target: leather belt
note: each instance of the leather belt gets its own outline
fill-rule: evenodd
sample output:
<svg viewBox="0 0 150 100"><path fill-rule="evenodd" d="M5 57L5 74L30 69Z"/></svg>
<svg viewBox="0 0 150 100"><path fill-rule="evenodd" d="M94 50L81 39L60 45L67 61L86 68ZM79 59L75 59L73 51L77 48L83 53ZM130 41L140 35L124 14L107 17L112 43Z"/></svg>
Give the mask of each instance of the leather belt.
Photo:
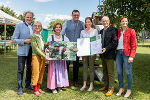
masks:
<svg viewBox="0 0 150 100"><path fill-rule="evenodd" d="M117 49L120 51L124 51L124 49Z"/></svg>

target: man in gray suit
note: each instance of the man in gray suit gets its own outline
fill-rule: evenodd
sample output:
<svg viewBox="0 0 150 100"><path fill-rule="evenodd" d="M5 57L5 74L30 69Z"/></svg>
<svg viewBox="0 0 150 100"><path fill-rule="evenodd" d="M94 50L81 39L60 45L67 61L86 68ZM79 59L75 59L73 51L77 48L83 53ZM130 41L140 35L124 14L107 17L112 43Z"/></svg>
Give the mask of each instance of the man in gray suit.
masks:
<svg viewBox="0 0 150 100"><path fill-rule="evenodd" d="M13 36L12 35L12 40L13 42L18 44L17 54L18 58L18 69L17 73L18 89L18 95L21 96L23 95L22 89L23 89L22 83L23 79L23 75L25 64L26 62L26 73L25 84L25 88L33 90L31 89L33 89L30 84L31 82L31 67L32 53L32 49L30 45L30 37L32 33L33 35L33 29L32 20L34 16L34 14L33 13L28 11L29 12L25 12L25 22L18 24L15 29Z"/></svg>

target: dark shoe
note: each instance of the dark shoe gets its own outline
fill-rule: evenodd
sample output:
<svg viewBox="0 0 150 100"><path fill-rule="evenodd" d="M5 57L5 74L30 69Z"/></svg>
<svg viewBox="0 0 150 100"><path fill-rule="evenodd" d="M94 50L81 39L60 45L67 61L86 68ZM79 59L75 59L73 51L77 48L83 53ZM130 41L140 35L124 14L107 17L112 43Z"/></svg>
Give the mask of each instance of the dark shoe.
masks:
<svg viewBox="0 0 150 100"><path fill-rule="evenodd" d="M18 95L21 96L23 95L22 89L19 89L18 91Z"/></svg>
<svg viewBox="0 0 150 100"><path fill-rule="evenodd" d="M104 95L106 96L110 96L114 93L112 92L114 91L110 90Z"/></svg>
<svg viewBox="0 0 150 100"><path fill-rule="evenodd" d="M106 86L103 87L98 90L103 91L108 90L108 87L104 87Z"/></svg>
<svg viewBox="0 0 150 100"><path fill-rule="evenodd" d="M33 90L33 87L31 86L26 87L28 86L26 86L24 87L30 90Z"/></svg>
<svg viewBox="0 0 150 100"><path fill-rule="evenodd" d="M78 83L76 82L74 82L74 86L77 87L78 87Z"/></svg>

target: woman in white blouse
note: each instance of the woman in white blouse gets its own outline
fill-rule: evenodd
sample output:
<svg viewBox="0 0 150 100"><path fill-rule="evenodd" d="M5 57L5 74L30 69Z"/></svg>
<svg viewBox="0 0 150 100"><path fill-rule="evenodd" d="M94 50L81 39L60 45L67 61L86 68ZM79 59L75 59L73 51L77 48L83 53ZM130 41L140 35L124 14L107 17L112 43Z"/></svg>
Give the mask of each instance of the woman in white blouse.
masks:
<svg viewBox="0 0 150 100"><path fill-rule="evenodd" d="M95 55L91 55L89 56L83 56L83 85L81 89L79 90L83 91L86 87L87 83L88 69L88 64L89 62L90 74L90 86L88 90L86 91L92 91L94 87L93 85L94 79L94 65ZM85 20L85 27L86 29L81 31L80 38L85 38L94 36L98 35L98 32L95 28L94 30L94 26L91 18L89 17L88 16Z"/></svg>

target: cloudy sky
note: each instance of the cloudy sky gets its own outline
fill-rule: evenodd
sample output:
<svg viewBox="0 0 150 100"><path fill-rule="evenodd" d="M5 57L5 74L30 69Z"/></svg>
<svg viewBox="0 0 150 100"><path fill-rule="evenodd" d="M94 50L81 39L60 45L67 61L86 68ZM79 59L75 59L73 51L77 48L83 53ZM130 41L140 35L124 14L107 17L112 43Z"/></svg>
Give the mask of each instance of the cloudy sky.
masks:
<svg viewBox="0 0 150 100"><path fill-rule="evenodd" d="M41 21L45 29L48 26L49 22L55 19L71 19L71 16L72 10L77 9L80 11L80 20L84 21L84 18L92 15L92 12L94 12L98 11L97 6L99 4L99 0L0 0L0 6L3 5L6 7L8 7L15 11L17 14L21 14L26 11L30 11L34 12L36 20L37 20Z"/></svg>

